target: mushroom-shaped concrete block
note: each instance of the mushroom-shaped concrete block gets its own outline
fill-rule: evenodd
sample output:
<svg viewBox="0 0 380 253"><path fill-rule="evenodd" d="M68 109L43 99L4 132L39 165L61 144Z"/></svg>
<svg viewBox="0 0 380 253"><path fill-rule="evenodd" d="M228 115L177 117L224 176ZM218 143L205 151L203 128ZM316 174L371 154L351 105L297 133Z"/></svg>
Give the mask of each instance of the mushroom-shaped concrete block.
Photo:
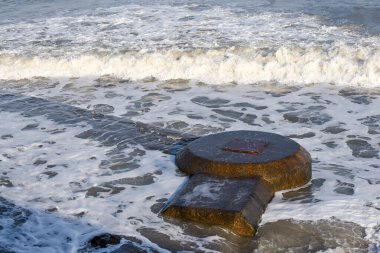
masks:
<svg viewBox="0 0 380 253"><path fill-rule="evenodd" d="M260 176L270 184L275 191L293 188L303 185L311 179L311 158L309 153L296 142L286 137L277 134L255 131L231 131L202 137L192 142L177 154L176 159L176 164L181 171L190 174L202 173L231 178L245 178L249 177Z"/></svg>
<svg viewBox="0 0 380 253"><path fill-rule="evenodd" d="M271 133L252 131L233 131L206 136L193 141L176 155L176 164L181 171L190 174L189 180L175 194L163 209L162 215L200 223L225 227L242 236L253 236L264 210L271 199L275 191L293 188L303 185L311 179L311 158L309 153L296 142L283 136Z"/></svg>

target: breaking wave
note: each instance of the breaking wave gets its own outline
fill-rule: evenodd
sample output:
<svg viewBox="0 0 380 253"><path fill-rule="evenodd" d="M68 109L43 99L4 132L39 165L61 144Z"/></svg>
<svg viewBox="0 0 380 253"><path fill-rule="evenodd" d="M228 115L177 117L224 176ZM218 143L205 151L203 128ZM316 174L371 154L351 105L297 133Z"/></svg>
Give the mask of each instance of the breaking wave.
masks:
<svg viewBox="0 0 380 253"><path fill-rule="evenodd" d="M148 77L154 77L159 80L178 79L189 79L214 84L234 82L244 84L252 84L264 81L273 81L289 85L321 83L329 83L347 86L380 87L380 49L373 47L342 45L334 45L327 48L312 46L307 48L282 46L275 49L271 48L251 48L199 49L190 51L170 50L151 52L147 50L114 54L85 54L78 57L49 57L45 58L36 56L32 57L6 54L0 54L0 79L19 79L40 76L53 78L57 77L82 77L106 75L113 75L120 78L138 80Z"/></svg>

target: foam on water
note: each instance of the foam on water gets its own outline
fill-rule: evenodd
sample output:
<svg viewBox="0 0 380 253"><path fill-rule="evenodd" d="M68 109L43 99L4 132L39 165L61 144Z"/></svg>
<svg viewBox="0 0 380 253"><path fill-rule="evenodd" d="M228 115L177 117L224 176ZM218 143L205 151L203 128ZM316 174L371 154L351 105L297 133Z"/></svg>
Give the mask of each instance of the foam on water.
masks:
<svg viewBox="0 0 380 253"><path fill-rule="evenodd" d="M111 252L122 245L141 251L162 252L178 251L237 252L257 251L266 252L378 252L380 248L380 178L379 174L380 94L380 61L377 1L365 0L331 6L331 1L265 1L228 3L224 1L162 1L157 3L109 0L98 3L82 1L66 7L66 1L34 1L23 9L13 0L4 3L0 19L0 92L23 94L7 109L5 100L0 101L0 251L31 252ZM257 238L245 243L235 242L226 231L195 227L189 224L168 222L156 214L185 178L176 171L172 156L152 148L159 142L143 146L144 138L161 138L151 132L127 131L133 124L130 120L164 128L161 137L170 129L194 136L230 130L250 130L276 132L294 139L311 152L313 160L313 177L311 182L303 187L277 193L264 215ZM90 247L87 243L90 238L102 232L124 235L121 243L102 250ZM140 143L121 140L125 130L127 134L142 134ZM45 100L42 107L23 97L36 96ZM197 189L209 193L208 187Z"/></svg>
<svg viewBox="0 0 380 253"><path fill-rule="evenodd" d="M106 76L94 81L79 79L52 81L42 79L4 82L2 86L29 95L34 94L55 101L74 104L80 107L124 117L197 135L213 132L242 129L274 132L294 138L313 155L313 180L306 186L288 191L278 192L263 216L262 227L270 223L291 219L316 222L315 227L322 220L335 226L336 219L360 225L365 230L365 239L351 239L369 243L369 251L377 252L379 237L380 179L378 175L378 147L379 121L377 109L380 105L380 91L375 89L369 90L359 90L326 85L317 85L306 87L284 87L280 85L207 85L183 81L127 82L114 77ZM56 241L66 236L76 239L71 242L72 250L86 250L86 242L90 237L103 231L134 237L148 247L164 252L168 250L209 250L222 249L211 245L225 243L225 239L218 236L205 236L200 238L183 227L165 222L155 214L183 181L183 176L176 174L173 158L158 151L145 150L140 146L136 148L144 151L138 162L138 168L127 171L109 170L107 166L101 166L101 160L108 160L105 154L114 148L90 139L79 139L73 136L89 128L85 123L77 126L58 125L43 117L26 118L20 114L1 112L1 154L2 180L9 180L14 187L3 186L0 193L10 201L30 209L40 222L37 227L33 218L20 228L25 230L27 235L33 234L42 252L51 248L67 251L67 244L57 245ZM26 253L33 247L27 237L19 239L25 246L12 245L8 236L3 238L7 248ZM59 223L51 228L57 233L50 241L44 237L44 226L50 221ZM14 234L17 230L6 224L3 234ZM175 246L166 243L163 234L169 235ZM128 183L130 178L138 178L139 185ZM265 243L259 241L259 249L266 249ZM347 250L350 246L342 243L342 250ZM136 147L132 145L124 151L129 152ZM259 238L265 241L266 236L259 233ZM120 245L106 248L110 252ZM228 244L224 250L237 246ZM286 247L281 241L276 247ZM45 210L56 210L46 215ZM181 247L174 241L182 241ZM334 248L321 250L331 252ZM150 174L148 180L141 179ZM310 226L301 223L301 227ZM332 234L333 228L327 228Z"/></svg>
<svg viewBox="0 0 380 253"><path fill-rule="evenodd" d="M144 50L167 49L222 48L234 46L240 47L293 45L328 44L337 41L344 43L375 46L379 44L378 37L370 34L359 25L348 25L328 22L324 16L308 14L301 11L277 11L237 7L203 4L186 4L180 5L154 4L143 5L128 5L116 7L79 10L54 16L42 17L11 22L0 22L0 31L3 35L0 43L0 48L3 53L15 53L28 56L74 56L92 52L119 52Z"/></svg>
<svg viewBox="0 0 380 253"><path fill-rule="evenodd" d="M176 79L191 79L209 83L225 83L232 82L249 84L261 81L275 81L286 84L305 84L326 82L341 85L372 87L378 87L380 83L380 66L379 37L375 34L370 34L362 26L329 21L325 16L307 14L301 11L270 11L264 8L251 9L240 6L201 4L186 4L173 5L167 4L140 5L132 4L116 7L74 10L43 18L39 17L11 22L0 22L0 32L3 38L0 42L0 79L15 79L30 78L34 76L53 77L97 77L101 75L111 74L121 78L136 80L151 76L161 80Z"/></svg>
<svg viewBox="0 0 380 253"><path fill-rule="evenodd" d="M380 81L380 50L373 48L369 48L345 45L335 45L328 48L317 47L297 48L292 47L266 48L235 48L207 50L179 51L175 50L152 52L141 51L115 55L84 55L70 59L49 57L49 58L0 55L0 76L4 79L21 79L35 76L52 77L95 77L103 75L113 75L120 78L136 80L152 77L162 80L177 79L191 79L213 84L233 82L247 84L256 83L262 81L275 81L286 84L334 83L338 85L372 87L379 87Z"/></svg>
<svg viewBox="0 0 380 253"><path fill-rule="evenodd" d="M122 173L109 174L105 171L99 170L99 163L105 156L106 149L98 147L96 142L89 140L73 139L73 136L83 131L87 127L71 128L64 128L57 132L57 125L40 117L28 119L16 114L1 112L1 135L2 133L1 157L2 179L9 179L12 185L8 187L1 186L1 194L9 200L18 205L37 211L32 213L30 217L25 217L25 223L17 224L10 218L0 219L1 223L0 238L2 247L19 252L29 252L33 250L40 252L75 252L86 246L86 242L90 237L103 232L107 223L107 232L126 235L131 235L146 242L151 248L160 248L148 242L144 237L139 238L137 229L151 226L158 222L165 226L161 229L168 230L177 236L181 233L178 229L162 222L156 215L152 216L151 207L157 200L168 197L182 181L183 177L174 177L175 169L170 157L158 151L145 151L147 157L142 160L140 169ZM144 175L149 172L153 173L159 169L160 173L154 176L154 182L137 187L133 184L123 188L128 198L119 198L118 194L100 190L94 194L89 192L96 187L123 177L133 178ZM14 245L14 239L19 243Z"/></svg>

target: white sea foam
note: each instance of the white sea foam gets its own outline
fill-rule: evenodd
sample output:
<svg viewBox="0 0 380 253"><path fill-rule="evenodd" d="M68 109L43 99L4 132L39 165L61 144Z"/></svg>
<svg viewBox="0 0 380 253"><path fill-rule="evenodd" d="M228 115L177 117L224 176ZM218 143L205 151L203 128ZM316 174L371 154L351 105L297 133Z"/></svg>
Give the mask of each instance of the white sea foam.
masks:
<svg viewBox="0 0 380 253"><path fill-rule="evenodd" d="M278 192L263 216L261 225L281 219L315 220L335 218L356 223L365 229L367 238L375 251L380 248L379 211L380 207L378 165L379 157L358 157L348 145L348 141L356 141L357 149L379 149L377 116L379 112L380 99L378 90L352 90L335 86L380 88L380 51L378 35L368 35L363 27L350 20L340 23L324 15L311 15L301 11L289 12L302 1L294 1L287 11L257 8L249 10L231 5L195 4L166 4L128 5L119 7L90 9L85 6L65 13L54 13L46 8L46 17L37 12L29 16L26 10L19 10L20 18L5 20L0 16L0 88L70 104L87 109L93 109L100 104L110 106L112 114L197 135L227 130L258 130L296 136L298 142L310 152L313 158L313 182L322 182L320 186L311 183L301 189L297 199L285 198L287 192ZM25 223L18 226L10 219L0 219L0 247L18 252L76 252L94 235L104 231L135 237L147 246L165 252L154 240L155 236L144 235L139 229L144 227L165 235L178 242L196 244L195 249L208 252L207 243L224 240L216 235L201 238L188 235L183 228L166 222L150 209L161 199L168 198L184 180L176 171L172 157L157 151L147 151L138 162L141 168L121 173L114 173L98 166L110 147L99 146L99 142L73 137L87 127L59 125L43 117L27 118L18 113L0 112L0 161L1 179L12 181L12 188L1 180L0 195L19 206L28 208L33 212ZM86 196L86 190L120 178L141 176L161 169L162 175L155 175L152 184L139 186L122 185L126 188L116 195L100 191L96 197ZM303 113L301 122L295 123L283 118L285 113ZM312 123L306 114L312 114L318 120L328 114L332 119L320 125ZM349 3L339 3L338 14L348 18L345 7ZM324 131L328 127L341 127L343 132L334 134ZM149 82L127 82L118 78L136 80L152 77ZM26 124L40 124L35 129L20 131ZM377 1L367 1L370 5L376 15ZM39 158L47 160L46 164L38 165L32 164ZM266 82L262 85L249 85L270 81L281 84L272 86ZM199 188L197 192L212 193L206 188ZM324 252L341 252L341 247ZM302 139L303 133L311 133L311 137ZM48 171L58 172L50 179ZM179 81L164 81L171 79L191 79ZM318 111L308 110L312 106L318 107ZM283 84L301 86L287 88ZM56 212L48 213L48 209L56 208ZM106 251L115 249L111 245ZM264 6L268 1L260 1Z"/></svg>
<svg viewBox="0 0 380 253"><path fill-rule="evenodd" d="M326 82L341 85L376 87L380 85L380 69L379 36L370 35L359 25L329 22L322 16L307 14L301 11L289 12L268 11L264 3L258 4L257 8L245 8L239 5L187 4L173 5L165 3L147 5L131 4L115 7L90 9L82 8L65 13L32 18L13 22L0 22L0 79L18 79L36 76L53 77L71 77L96 76L110 74L118 77L136 80L151 76L161 80L174 79L192 79L209 83L253 83L263 81L274 81L287 84L305 84Z"/></svg>
<svg viewBox="0 0 380 253"><path fill-rule="evenodd" d="M334 45L328 48L316 47L299 48L282 46L276 49L250 48L235 48L185 51L174 50L151 52L142 51L113 55L101 55L97 54L87 55L71 58L51 57L47 58L6 55L0 55L0 78L5 79L16 79L29 78L34 76L53 77L97 77L101 75L113 75L120 78L136 80L152 76L160 80L177 79L190 79L214 84L231 82L247 84L251 84L263 81L274 81L285 84L297 84L330 83L340 85L370 87L380 87L380 50L376 48L351 46L347 45Z"/></svg>
<svg viewBox="0 0 380 253"><path fill-rule="evenodd" d="M133 4L117 7L80 10L43 17L36 17L30 20L21 19L20 21L0 23L0 32L2 36L0 43L0 49L5 52L14 52L24 55L46 56L67 55L76 55L96 51L106 51L110 52L146 49L152 50L156 49L179 48L191 49L196 48L216 48L234 46L266 46L270 47L282 45L308 45L312 43L323 44L337 41L359 45L366 44L379 44L378 37L374 35L369 36L361 26L337 24L327 22L323 16L311 15L301 11L287 11L279 12L258 8L232 7L228 5L200 4L186 4L180 5L154 4L148 5L139 5Z"/></svg>
<svg viewBox="0 0 380 253"><path fill-rule="evenodd" d="M206 199L205 202L210 201L215 201L218 197L218 193L220 190L220 185L216 184L213 182L209 182L199 185L197 185L192 191L184 195L182 198L185 202L188 205L194 203L200 199L202 198Z"/></svg>
<svg viewBox="0 0 380 253"><path fill-rule="evenodd" d="M238 85L234 86L206 85L199 86L188 84L189 88L172 94L173 90L162 88L164 82L142 83L127 83L123 85L92 89L93 83L89 82L82 83L83 89L79 89L81 80L73 80L72 90L39 89L30 91L54 100L64 93L72 102L81 100L81 96L90 100L79 105L84 108L92 108L94 104L104 103L114 106L114 114L121 116L134 108L127 107L133 105L144 113L134 119L148 123L164 122L168 126L173 122L183 121L189 125L181 130L196 134L198 125L213 125L206 130L214 131L243 129L250 130L272 131L284 135L291 135L313 132L315 137L296 140L310 152L313 158L313 180L323 180L323 184L300 195L300 200L285 199L286 192L278 192L262 217L262 225L269 222L285 219L307 220L336 219L353 222L365 228L368 241L375 247L379 247L379 198L380 184L375 184L379 180L377 169L378 158L354 157L346 142L355 139L365 140L371 147L378 148L378 135L367 134L368 126L361 124L362 119L378 114L380 99L375 90L370 100L359 103L363 98L361 94L349 96L339 93L343 89L332 86L316 86L293 88ZM58 248L61 252L79 249L91 236L104 231L126 235L133 235L151 247L158 247L138 231L143 226L168 235L173 239L185 242L197 242L199 249L212 240L222 240L218 237L195 238L188 235L179 227L167 223L150 210L157 200L169 197L183 181L183 177L176 175L173 158L158 151L147 151L139 162L140 168L122 173L110 173L98 167L109 147L102 147L95 141L80 139L73 137L87 127L64 126L65 132L52 134L52 130L64 128L42 117L25 118L19 114L1 112L0 136L5 136L1 141L0 151L3 155L1 165L2 171L15 187L0 187L2 196L19 205L38 211L23 227L27 237L19 239L25 246L11 245L9 237L3 237L6 247L21 252L27 252L34 248L27 240L34 232L36 242L45 243L43 249ZM163 171L162 175L156 175L151 185L133 186L123 185L126 189L116 195L101 191L97 197L86 196L86 189L126 177L142 176L157 170ZM318 111L320 118L326 113L334 117L324 124L293 123L283 118L283 111L296 112L317 105L322 106ZM201 103L194 99L207 96L211 100L225 101L215 108L206 102ZM59 231L51 240L46 238L44 231L49 222L56 222L57 226L49 227L49 231ZM345 129L340 134L329 134L323 130L329 126L340 126ZM67 244L57 245L56 240L62 241L67 236L73 238L73 248L66 248ZM208 187L200 186L192 196L196 196L200 193L213 197ZM50 170L59 172L54 178L48 178L46 166L53 164L58 165ZM244 115L256 114L255 125L244 123ZM16 230L4 222L2 233L15 234ZM54 206L58 212L49 215L38 213ZM20 131L25 125L39 123L37 128L26 131ZM47 159L47 164L37 166L33 164L38 158ZM278 90L291 91L275 97L265 92L278 92ZM229 115L219 115L217 109L236 113ZM349 192L336 191L340 184ZM107 83L119 83L117 79L108 79ZM330 142L335 143L334 149L325 145ZM147 104L145 109L138 108L142 102ZM262 107L257 111L249 104ZM79 218L74 215L82 212L84 216ZM202 117L193 118L186 115L197 115ZM106 98L105 94L118 94ZM14 138L6 139L10 133ZM236 103L241 103L241 107L236 107ZM310 202L303 203L303 199Z"/></svg>
<svg viewBox="0 0 380 253"><path fill-rule="evenodd" d="M168 234L172 237L177 236L182 233L174 226L160 222L161 218L152 214L150 207L158 199L168 197L181 182L183 178L174 176L175 171L170 155L165 155L158 151L146 151L149 158L142 161L140 169L122 173L108 174L98 168L100 160L105 158L104 152L108 150L103 147L98 147L95 141L71 138L87 128L83 127L64 128L62 133L51 134L58 126L44 117L24 118L18 114L1 112L0 123L0 136L7 134L13 136L8 139L1 139L0 151L3 155L0 161L1 170L13 183L13 187L0 186L0 192L3 197L19 206L32 210L31 216L26 218L26 222L17 226L12 219L0 219L0 245L17 252L77 252L79 248L85 246L88 239L105 230L108 232L139 237L136 230L142 227L155 227L158 222L166 228L155 228L169 230ZM163 170L161 175L156 177L154 183L146 186L126 186L127 198L119 198L119 194L113 195L93 197L86 196L86 189L93 186L97 186L124 176L131 177L142 175L149 172L153 172L158 169ZM169 252L151 243L146 238L140 237L145 244L162 252ZM19 130L26 125L35 123L39 123L38 127L24 131ZM49 169L58 172L54 177L50 178L46 173ZM32 164L38 159L47 159L47 164ZM84 217L80 219L74 216L79 213L83 213ZM195 240L185 234L183 240ZM56 213L48 213L47 209L56 209ZM17 244L14 243L14 238L17 234ZM122 209L122 213L118 213L117 209ZM115 248L109 247L107 251Z"/></svg>

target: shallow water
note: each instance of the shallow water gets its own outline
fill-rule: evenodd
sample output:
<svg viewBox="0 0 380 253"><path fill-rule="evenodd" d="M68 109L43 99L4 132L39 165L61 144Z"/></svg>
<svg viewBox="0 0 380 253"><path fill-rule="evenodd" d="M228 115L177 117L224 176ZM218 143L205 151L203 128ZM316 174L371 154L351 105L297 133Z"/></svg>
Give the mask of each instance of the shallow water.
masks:
<svg viewBox="0 0 380 253"><path fill-rule="evenodd" d="M62 236L75 237L71 244L72 250L95 251L85 245L91 236L102 231L133 237L139 247L146 247L158 250L240 251L253 250L287 251L302 252L307 247L312 252L334 249L355 252L377 251L379 235L378 220L380 204L379 188L380 180L377 171L379 167L379 116L376 109L380 106L380 91L376 89L341 88L330 85L317 85L305 87L286 87L272 84L262 85L205 85L182 80L144 82L124 82L115 78L104 77L88 83L78 79L64 82L39 79L4 83L1 103L2 125L2 197L32 211L32 216L37 216L38 226L45 227L38 222L68 223L54 228L56 240L62 241ZM190 225L166 222L156 214L185 178L176 170L172 155L185 143L181 139L217 132L238 129L269 131L291 137L310 151L313 159L313 178L311 183L302 188L277 193L264 214L257 238L252 241L239 239L223 230L201 229ZM13 227L5 219L2 233L11 235L28 225L34 227L36 221L28 219L26 224ZM2 243L17 251L30 250L30 243L24 237L25 248L13 245L7 235ZM45 241L41 249L57 248L65 252L62 247L37 235L34 240ZM353 238L342 243L342 233ZM34 89L32 83L46 88ZM110 252L120 246L107 248ZM73 226L82 226L79 232Z"/></svg>
<svg viewBox="0 0 380 253"><path fill-rule="evenodd" d="M184 251L207 252L380 252L380 162L380 98L379 3L371 0L334 3L330 1L223 1L161 1L154 3L146 1L49 1L41 0L24 3L3 0L0 12L0 252L171 252ZM294 139L310 152L313 160L313 174L311 182L302 187L277 193L264 214L255 239L240 238L222 229L164 219L157 214L186 177L175 168L173 155L188 142L200 136L229 130L253 130L274 132ZM101 233L121 235L121 242L103 249L92 247L87 241Z"/></svg>

